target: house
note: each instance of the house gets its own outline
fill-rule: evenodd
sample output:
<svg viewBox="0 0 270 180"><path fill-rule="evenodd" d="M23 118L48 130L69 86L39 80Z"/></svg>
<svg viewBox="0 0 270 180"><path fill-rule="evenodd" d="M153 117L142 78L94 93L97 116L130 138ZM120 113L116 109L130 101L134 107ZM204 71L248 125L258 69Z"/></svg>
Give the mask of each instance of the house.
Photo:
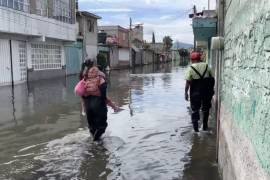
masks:
<svg viewBox="0 0 270 180"><path fill-rule="evenodd" d="M83 53L83 58L85 59L89 58L95 61L98 53L98 30L97 21L102 18L101 17L86 11L80 11L78 12L77 13L77 21L79 25L79 31L78 35L82 37L83 47L84 48Z"/></svg>
<svg viewBox="0 0 270 180"><path fill-rule="evenodd" d="M87 59L92 59L90 60L96 61L96 59L98 51L97 38L98 34L97 21L99 19L101 19L101 17L86 11L77 11L76 14L76 19L77 31L76 33L77 37L77 41L73 43L70 43L65 45L66 64L66 73L67 75L78 74L80 71L82 62Z"/></svg>
<svg viewBox="0 0 270 180"><path fill-rule="evenodd" d="M143 65L144 56L143 53L143 46L144 42L143 35L143 25L141 24L137 24L139 25L135 25L135 27L131 29L131 65L132 67L140 65Z"/></svg>
<svg viewBox="0 0 270 180"><path fill-rule="evenodd" d="M155 52L154 63L164 62L165 60L165 54L164 43L162 42L159 42L155 43L150 43L149 45L151 50L153 50Z"/></svg>
<svg viewBox="0 0 270 180"><path fill-rule="evenodd" d="M213 58L215 58L215 57L211 55L211 38L217 35L217 18L216 11L214 10L204 10L200 13L197 13L194 17L194 14L190 15L191 18L192 16L192 24L194 36L194 42L196 50L201 51L204 55L204 61L208 62L211 66L214 61Z"/></svg>
<svg viewBox="0 0 270 180"><path fill-rule="evenodd" d="M103 33L103 35L106 35L106 40L105 44L99 43L100 49L100 50L105 51L109 50L109 56L108 63L111 68L125 68L130 66L130 49L129 30L120 26L100 26L98 27L99 31Z"/></svg>
<svg viewBox="0 0 270 180"><path fill-rule="evenodd" d="M1 75L0 80L0 85L15 83L45 79L62 76L66 74L65 65L64 44L76 41L75 6L75 0L0 0L0 7L0 71Z"/></svg>

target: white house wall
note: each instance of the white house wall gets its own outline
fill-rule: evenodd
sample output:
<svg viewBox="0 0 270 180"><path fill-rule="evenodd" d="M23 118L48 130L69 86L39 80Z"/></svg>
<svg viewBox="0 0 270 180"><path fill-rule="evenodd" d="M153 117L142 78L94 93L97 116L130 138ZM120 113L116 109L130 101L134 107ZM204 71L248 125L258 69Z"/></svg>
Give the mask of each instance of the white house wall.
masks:
<svg viewBox="0 0 270 180"><path fill-rule="evenodd" d="M93 59L91 60L96 60L98 50L97 49L97 45L86 45L86 47L87 57Z"/></svg>
<svg viewBox="0 0 270 180"><path fill-rule="evenodd" d="M119 64L119 54L118 47L111 47L110 50L110 64L111 68L117 68Z"/></svg>
<svg viewBox="0 0 270 180"><path fill-rule="evenodd" d="M130 54L129 56L130 52L129 49L119 49L119 61L125 61L129 62Z"/></svg>
<svg viewBox="0 0 270 180"><path fill-rule="evenodd" d="M7 33L12 33L30 36L35 37L45 37L59 39L59 40L74 41L76 40L76 30L77 28L75 24L70 24L59 21L53 19L40 16L32 14L30 14L18 11L8 8L0 6L0 32Z"/></svg>

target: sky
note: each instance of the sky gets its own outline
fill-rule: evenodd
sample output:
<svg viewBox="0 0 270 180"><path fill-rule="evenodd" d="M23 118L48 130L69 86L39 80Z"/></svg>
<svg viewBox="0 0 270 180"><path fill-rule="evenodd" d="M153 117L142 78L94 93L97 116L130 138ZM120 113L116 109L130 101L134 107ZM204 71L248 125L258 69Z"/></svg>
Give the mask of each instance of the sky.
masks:
<svg viewBox="0 0 270 180"><path fill-rule="evenodd" d="M155 32L156 42L161 42L164 36L171 36L174 41L179 41L181 42L193 44L193 35L191 23L192 23L191 19L187 16L192 12L193 5L196 5L198 11L208 8L208 0L79 0L79 9L84 11L88 11L92 13L96 14L102 17L102 19L98 21L98 25L119 25L128 28L129 26L129 18L132 18L133 25L143 23L144 29L144 39L150 42L152 39L152 33ZM215 9L215 0L210 0L210 9Z"/></svg>

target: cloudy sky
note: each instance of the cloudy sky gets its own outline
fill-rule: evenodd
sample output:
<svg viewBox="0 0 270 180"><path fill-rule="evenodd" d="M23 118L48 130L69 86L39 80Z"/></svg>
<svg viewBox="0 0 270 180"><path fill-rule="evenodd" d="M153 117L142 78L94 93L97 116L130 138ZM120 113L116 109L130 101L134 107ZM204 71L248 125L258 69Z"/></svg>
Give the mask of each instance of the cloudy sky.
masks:
<svg viewBox="0 0 270 180"><path fill-rule="evenodd" d="M202 10L203 8L207 9L208 5L208 0L79 0L79 6L80 10L88 11L97 14L103 18L99 21L99 25L120 25L124 27L129 27L129 17L131 17L133 21L133 24L140 23L144 23L144 37L147 41L151 41L153 31L156 35L156 41L161 41L164 36L169 34L176 42L176 40L187 43L193 43L193 36L191 24L191 20L188 18L188 14L192 12L193 5L197 6L198 11ZM210 0L210 9L215 8L215 0Z"/></svg>

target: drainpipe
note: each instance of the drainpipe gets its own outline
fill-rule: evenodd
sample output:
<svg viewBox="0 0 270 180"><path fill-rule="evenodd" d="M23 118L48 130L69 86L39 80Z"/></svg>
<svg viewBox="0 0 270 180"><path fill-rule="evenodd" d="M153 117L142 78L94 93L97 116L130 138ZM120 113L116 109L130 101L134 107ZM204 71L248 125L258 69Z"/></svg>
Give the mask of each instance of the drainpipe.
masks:
<svg viewBox="0 0 270 180"><path fill-rule="evenodd" d="M12 49L12 40L9 40L10 50L10 58L11 72L11 77L12 89L14 89L14 81L13 68L13 64Z"/></svg>

